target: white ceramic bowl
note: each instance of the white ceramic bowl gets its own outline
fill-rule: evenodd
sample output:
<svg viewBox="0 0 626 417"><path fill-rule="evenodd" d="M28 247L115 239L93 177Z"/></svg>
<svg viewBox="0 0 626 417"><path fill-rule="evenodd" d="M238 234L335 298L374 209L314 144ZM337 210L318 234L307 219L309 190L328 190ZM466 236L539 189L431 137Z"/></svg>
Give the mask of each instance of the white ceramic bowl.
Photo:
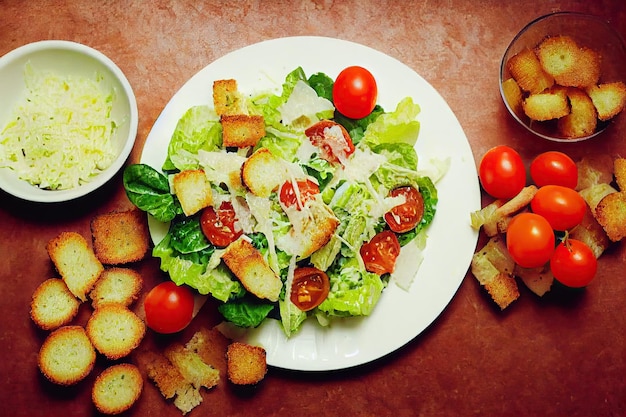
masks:
<svg viewBox="0 0 626 417"><path fill-rule="evenodd" d="M559 135L554 122L534 122L524 115L517 114L509 105L504 95L501 83L510 77L507 67L508 59L526 48L533 49L545 38L551 36L566 35L572 37L579 46L584 46L599 52L601 56L600 83L605 82L626 81L626 46L621 36L608 22L596 16L572 12L557 12L539 17L526 25L513 39L503 55L500 68L500 89L505 105L514 119L527 129L538 136L548 140L562 142L576 142L589 139L596 136L609 126L610 122L599 122L594 134L576 138L566 138ZM621 114L615 117L624 117Z"/></svg>
<svg viewBox="0 0 626 417"><path fill-rule="evenodd" d="M27 91L24 80L25 68L29 62L35 70L50 71L61 76L70 76L93 77L96 73L103 78L101 84L105 88L115 90L111 116L118 126L111 140L117 156L111 165L88 182L74 188L63 190L49 190L40 188L20 179L15 171L9 168L0 168L0 187L6 192L24 200L47 203L68 201L87 195L105 184L122 168L132 149L136 138L138 122L138 113L136 99L130 84L121 70L113 61L97 50L79 43L57 40L45 40L24 45L0 57L0 94L2 98L0 106L0 130L4 127L14 114L15 107L24 99Z"/></svg>

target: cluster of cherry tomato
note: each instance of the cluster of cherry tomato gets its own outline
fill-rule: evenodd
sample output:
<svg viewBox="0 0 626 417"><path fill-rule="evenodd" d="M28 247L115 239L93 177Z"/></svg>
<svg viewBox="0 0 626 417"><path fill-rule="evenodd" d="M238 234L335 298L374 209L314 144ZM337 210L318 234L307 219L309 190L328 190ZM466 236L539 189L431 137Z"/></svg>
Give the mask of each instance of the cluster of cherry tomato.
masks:
<svg viewBox="0 0 626 417"><path fill-rule="evenodd" d="M597 268L597 259L588 245L581 241L569 238L567 233L581 223L587 209L586 202L575 189L578 181L578 170L574 161L564 153L549 150L537 156L530 164L530 177L538 189L530 204L530 211L517 214L509 223L506 234L507 248L515 262L522 267L529 268L543 267L548 261L552 273L559 282L570 287L585 287L594 278ZM483 157L479 166L479 177L483 190L495 198L507 200L513 198L527 185L527 170L519 154L513 148L502 145L490 149ZM557 234L563 234L562 239L557 239Z"/></svg>

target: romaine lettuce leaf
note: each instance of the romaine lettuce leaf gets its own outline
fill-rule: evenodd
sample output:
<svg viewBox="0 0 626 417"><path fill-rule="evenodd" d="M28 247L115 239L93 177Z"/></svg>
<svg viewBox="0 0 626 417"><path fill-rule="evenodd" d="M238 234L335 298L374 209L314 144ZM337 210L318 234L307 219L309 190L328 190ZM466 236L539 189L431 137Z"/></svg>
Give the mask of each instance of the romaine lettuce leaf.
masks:
<svg viewBox="0 0 626 417"><path fill-rule="evenodd" d="M395 110L390 113L384 113L378 116L375 121L370 124L365 131L364 136L361 142L366 144L371 147L383 143L394 143L403 142L413 146L416 143L420 129L420 123L416 118L420 111L419 105L413 102L412 98L406 97L399 102Z"/></svg>

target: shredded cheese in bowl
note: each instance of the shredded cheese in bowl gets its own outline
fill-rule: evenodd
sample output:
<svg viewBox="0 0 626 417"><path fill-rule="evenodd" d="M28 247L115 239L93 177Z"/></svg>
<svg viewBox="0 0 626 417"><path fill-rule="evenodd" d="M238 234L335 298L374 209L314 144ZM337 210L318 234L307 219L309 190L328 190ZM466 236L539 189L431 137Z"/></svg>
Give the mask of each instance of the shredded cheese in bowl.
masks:
<svg viewBox="0 0 626 417"><path fill-rule="evenodd" d="M57 190L70 189L90 181L93 177L110 166L117 156L111 140L117 126L111 115L115 90L105 88L102 77L96 74L92 77L64 76L49 72L38 72L28 63L25 69L26 96L16 107L10 120L0 132L0 167L8 167L14 170L20 178L43 189Z"/></svg>

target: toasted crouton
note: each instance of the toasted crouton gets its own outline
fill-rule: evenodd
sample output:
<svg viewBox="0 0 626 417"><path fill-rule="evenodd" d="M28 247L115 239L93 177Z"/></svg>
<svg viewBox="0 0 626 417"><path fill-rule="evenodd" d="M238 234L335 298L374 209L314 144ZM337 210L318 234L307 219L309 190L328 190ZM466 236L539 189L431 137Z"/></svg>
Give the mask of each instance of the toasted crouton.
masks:
<svg viewBox="0 0 626 417"><path fill-rule="evenodd" d="M254 194L260 197L268 197L272 192L289 178L288 172L281 162L280 158L275 157L268 148L260 148L251 155L244 163L242 167L241 175L243 182L250 190Z"/></svg>
<svg viewBox="0 0 626 417"><path fill-rule="evenodd" d="M532 94L540 93L550 87L554 84L554 80L550 75L545 72L533 50L529 49L524 49L509 59L507 63L507 67L511 75L515 80L521 89Z"/></svg>
<svg viewBox="0 0 626 417"><path fill-rule="evenodd" d="M580 87L583 88L597 83L600 75L600 56L594 51L587 48L580 48L574 39L568 36L567 35L547 37L537 46L536 53L543 69L554 78L555 82L562 86Z"/></svg>
<svg viewBox="0 0 626 417"><path fill-rule="evenodd" d="M143 321L133 312L123 305L114 303L109 303L102 306L94 311L87 323L86 328L87 334L93 345L98 351L109 359L118 359L126 356L132 352L139 344L145 335L146 327Z"/></svg>
<svg viewBox="0 0 626 417"><path fill-rule="evenodd" d="M57 270L71 292L82 301L86 301L86 294L90 291L104 269L102 264L85 238L77 232L63 232L59 235L47 243L47 251Z"/></svg>
<svg viewBox="0 0 626 417"><path fill-rule="evenodd" d="M550 290L554 281L554 277L550 269L549 264L544 265L544 266L536 268L524 268L518 265L515 268L515 276L519 277L532 292L541 297Z"/></svg>
<svg viewBox="0 0 626 417"><path fill-rule="evenodd" d="M552 88L543 92L532 94L525 99L522 104L525 113L530 119L538 121L545 121L555 119L557 119L566 115L570 112L570 107L568 102L567 95L564 88Z"/></svg>
<svg viewBox="0 0 626 417"><path fill-rule="evenodd" d="M519 290L516 282L513 276L508 273L498 270L494 264L489 259L490 255L488 251L480 250L473 255L471 263L471 271L474 276L490 295L493 301L503 310L519 297Z"/></svg>
<svg viewBox="0 0 626 417"><path fill-rule="evenodd" d="M143 281L139 273L132 269L119 267L113 267L104 270L93 288L89 294L93 307L97 308L107 303L118 303L127 306L131 305L133 301L137 299L143 285Z"/></svg>
<svg viewBox="0 0 626 417"><path fill-rule="evenodd" d="M104 264L113 265L120 265L138 261L143 259L149 250L150 240L147 219L143 212L137 209L131 209L125 211L106 213L94 217L91 222L91 229L94 249L96 257Z"/></svg>
<svg viewBox="0 0 626 417"><path fill-rule="evenodd" d="M588 206L585 213L582 222L569 232L569 238L578 240L584 242L590 247L596 258L599 258L602 254L610 245L610 241L602 226L597 221L593 215L592 208Z"/></svg>
<svg viewBox="0 0 626 417"><path fill-rule="evenodd" d="M614 174L617 185L620 191L626 191L626 158L616 158L614 162Z"/></svg>
<svg viewBox="0 0 626 417"><path fill-rule="evenodd" d="M173 398L174 405L185 414L189 412L201 403L203 399L198 389L194 388L190 382L185 379L176 366L175 366L163 355L159 353L150 351L146 351L137 356L141 366L145 367L147 375L156 385L164 398L168 399Z"/></svg>
<svg viewBox="0 0 626 417"><path fill-rule="evenodd" d="M219 371L203 361L201 357L192 350L187 350L182 344L174 343L166 348L165 355L168 359L180 372L186 380L190 382L197 390L201 387L211 388L217 385L219 381Z"/></svg>
<svg viewBox="0 0 626 417"><path fill-rule="evenodd" d="M223 131L223 147L235 147L242 148L255 146L261 138L265 136L265 125L263 116L257 115L251 115L238 114L234 115L224 115L220 118Z"/></svg>
<svg viewBox="0 0 626 417"><path fill-rule="evenodd" d="M621 82L616 82L601 84L597 86L589 86L586 90L597 110L598 118L603 121L609 120L621 112L626 106L626 83L619 81Z"/></svg>
<svg viewBox="0 0 626 417"><path fill-rule="evenodd" d="M221 372L226 373L226 350L231 341L216 329L200 328L185 345L185 350L197 353L204 363L209 364Z"/></svg>
<svg viewBox="0 0 626 417"><path fill-rule="evenodd" d="M233 384L242 385L253 385L259 383L265 376L267 371L266 352L262 347L254 346L240 342L234 342L228 346L227 355L227 360L228 378Z"/></svg>
<svg viewBox="0 0 626 417"><path fill-rule="evenodd" d="M238 89L236 80L232 79L227 79L223 80L216 80L213 84L213 99L215 111L219 116L226 115L243 114L245 110L242 101L243 101Z"/></svg>
<svg viewBox="0 0 626 417"><path fill-rule="evenodd" d="M135 365L127 363L123 363L110 366L97 376L92 389L92 400L97 410L102 413L107 414L119 414L131 408L138 399L141 394L143 386L143 379L139 370Z"/></svg>
<svg viewBox="0 0 626 417"><path fill-rule="evenodd" d="M174 192L179 200L182 208L185 215L190 216L196 213L202 209L212 204L212 194L211 185L203 170L184 170L174 175L173 180L173 186Z"/></svg>
<svg viewBox="0 0 626 417"><path fill-rule="evenodd" d="M570 105L570 113L558 119L557 126L559 131L564 137L571 138L578 138L590 135L594 133L597 125L597 113L592 101L584 91L574 87L571 87L566 90Z"/></svg>
<svg viewBox="0 0 626 417"><path fill-rule="evenodd" d="M45 330L51 330L67 324L77 315L79 309L80 303L76 297L72 294L63 280L56 278L50 278L41 283L37 288L33 294L31 303L30 316L37 326Z"/></svg>
<svg viewBox="0 0 626 417"><path fill-rule="evenodd" d="M523 97L522 91L518 84L514 78L509 78L502 82L501 90L510 109L520 118L524 116L522 105Z"/></svg>
<svg viewBox="0 0 626 417"><path fill-rule="evenodd" d="M583 198L593 213L595 213L595 210L599 202L607 195L618 191L614 187L607 183L603 183L594 185L584 189L580 190L579 193Z"/></svg>
<svg viewBox="0 0 626 417"><path fill-rule="evenodd" d="M241 282L246 289L257 297L267 299L271 301L277 301L282 288L282 281L269 266L262 255L249 241L242 237L232 243L226 248L222 258L226 265Z"/></svg>
<svg viewBox="0 0 626 417"><path fill-rule="evenodd" d="M609 238L612 242L616 242L622 239L626 234L626 191L621 191L606 195L597 205L595 211L595 216L599 224L603 227Z"/></svg>
<svg viewBox="0 0 626 417"><path fill-rule="evenodd" d="M96 352L85 331L82 326L63 326L50 333L41 347L37 358L38 366L45 377L52 382L61 385L72 385L82 380L90 373L94 366L96 359Z"/></svg>

